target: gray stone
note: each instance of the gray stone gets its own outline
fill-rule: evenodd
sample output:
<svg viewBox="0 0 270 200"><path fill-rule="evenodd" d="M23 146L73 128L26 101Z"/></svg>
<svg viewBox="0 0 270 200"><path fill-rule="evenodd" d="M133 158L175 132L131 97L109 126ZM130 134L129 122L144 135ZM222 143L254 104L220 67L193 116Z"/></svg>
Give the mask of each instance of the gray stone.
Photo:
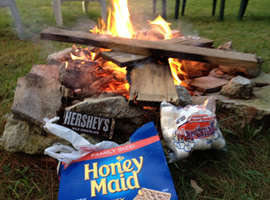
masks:
<svg viewBox="0 0 270 200"><path fill-rule="evenodd" d="M223 86L220 92L220 94L233 98L245 99L249 99L252 97L253 93L253 86L252 81L248 79L241 76L238 76L230 80L225 86Z"/></svg>
<svg viewBox="0 0 270 200"><path fill-rule="evenodd" d="M32 67L30 71L30 73L35 74L41 76L45 78L52 79L52 78L57 79L59 78L58 65L36 65L32 66Z"/></svg>
<svg viewBox="0 0 270 200"><path fill-rule="evenodd" d="M59 137L58 137L51 133L48 133L47 130L40 127L13 114L8 114L6 118L6 123L2 138L0 139L0 143L7 151L12 152L22 152L30 154L43 154L45 149L51 146L55 143L60 143L66 145L72 145L67 141ZM95 144L102 141L100 138L91 136L92 135L81 134L81 136L88 140L90 143Z"/></svg>
<svg viewBox="0 0 270 200"><path fill-rule="evenodd" d="M144 110L139 107L131 106L127 101L125 97L121 96L109 96L111 97L95 98L87 98L83 101L75 105L66 108L66 110L88 114L95 115L95 116L113 118L132 118L140 116L145 114L145 110Z"/></svg>
<svg viewBox="0 0 270 200"><path fill-rule="evenodd" d="M179 105L184 106L192 104L192 100L191 96L186 88L180 85L178 85L177 84L176 89L178 96L178 100L177 105Z"/></svg>
<svg viewBox="0 0 270 200"><path fill-rule="evenodd" d="M84 100L84 101L70 107L67 107L66 110L97 116L102 117L115 118L116 120L115 128L115 132L125 133L127 135L131 134L138 128L144 124L150 121L146 116L150 116L149 111L143 109L137 106L133 106L128 103L124 96L111 96L110 97L94 98L88 98Z"/></svg>
<svg viewBox="0 0 270 200"><path fill-rule="evenodd" d="M254 119L259 120L264 120L269 121L270 115L270 85L266 86L262 87L255 87L253 91L254 97L250 99L246 100L247 99L232 99L228 97L221 95L217 93L212 93L211 95L201 96L193 96L192 99L192 104L196 105L200 105L201 104L207 99L211 97L213 97L217 99L218 108L227 110L232 111L238 115L243 116L247 115L246 114L247 110L254 109L256 110L256 115L255 113ZM258 77L251 79L252 82L256 82L258 81L264 83L268 83L270 84L270 74L260 73Z"/></svg>
<svg viewBox="0 0 270 200"><path fill-rule="evenodd" d="M44 154L44 149L50 146L56 142L60 142L66 144L67 142L51 134L48 134L40 127L27 121L25 121L13 114L9 114L7 117L6 123L2 138L0 139L0 143L7 151L12 152L22 152L30 154Z"/></svg>
<svg viewBox="0 0 270 200"><path fill-rule="evenodd" d="M22 117L25 117L32 122L38 124L38 125L43 124L43 119L46 117L51 118L56 116L56 112L60 109L61 105L61 99L60 84L57 79L53 78L49 78L35 74L29 73L24 77L20 77L18 80L13 103L12 108L11 107L12 112Z"/></svg>
<svg viewBox="0 0 270 200"><path fill-rule="evenodd" d="M50 64L60 64L62 61L63 63L63 61L66 55L67 56L71 51L72 53L72 48L69 48L62 50L58 52L56 52L52 54L50 54L47 58L47 62Z"/></svg>

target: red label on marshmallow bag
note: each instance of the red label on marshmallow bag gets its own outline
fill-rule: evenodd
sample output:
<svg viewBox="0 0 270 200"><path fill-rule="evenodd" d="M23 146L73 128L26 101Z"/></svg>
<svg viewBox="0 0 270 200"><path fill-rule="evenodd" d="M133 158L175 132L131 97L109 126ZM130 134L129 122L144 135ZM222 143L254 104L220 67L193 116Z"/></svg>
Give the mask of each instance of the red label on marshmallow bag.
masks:
<svg viewBox="0 0 270 200"><path fill-rule="evenodd" d="M178 128L175 133L178 141L185 140L183 141L191 140L208 137L214 134L216 129L214 125L215 119L216 118L211 116L205 115L196 115L189 117L185 123L178 127Z"/></svg>

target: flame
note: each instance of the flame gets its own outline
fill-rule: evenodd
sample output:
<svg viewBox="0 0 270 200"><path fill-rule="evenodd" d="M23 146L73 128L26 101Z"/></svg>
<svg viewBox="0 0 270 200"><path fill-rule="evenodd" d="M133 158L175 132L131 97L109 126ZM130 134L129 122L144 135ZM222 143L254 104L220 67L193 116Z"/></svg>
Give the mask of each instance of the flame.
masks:
<svg viewBox="0 0 270 200"><path fill-rule="evenodd" d="M91 57L92 61L94 61L96 56L96 53L92 52L91 53Z"/></svg>
<svg viewBox="0 0 270 200"><path fill-rule="evenodd" d="M174 58L170 58L168 59L170 66L171 72L174 79L174 84L176 85L180 85L182 81L180 80L178 76L179 74L186 75L188 74L186 73L181 69L182 65L182 64L178 59Z"/></svg>
<svg viewBox="0 0 270 200"><path fill-rule="evenodd" d="M78 57L80 56L75 56L74 54L70 53L72 60L84 60L85 57L84 56ZM76 49L76 51L77 51L77 50Z"/></svg>
<svg viewBox="0 0 270 200"><path fill-rule="evenodd" d="M114 9L109 9L108 17L107 20L107 24L101 19L98 20L98 26L95 26L94 29L90 30L92 33L103 34L122 37L127 38L134 38L135 33L132 24L130 20L130 15L128 7L128 0L111 0L112 5ZM171 23L166 22L160 15L153 21L148 21L153 30L163 35L164 39L171 39L173 36L170 27ZM171 70L175 85L180 85L181 81L178 74L187 75L181 68L182 64L178 59L174 58L169 58L168 60ZM112 66L116 70L121 70L119 71L125 70L125 68L121 68L111 62L107 63L107 64ZM129 84L127 82L125 87L129 88ZM95 56L94 55L92 59L93 61Z"/></svg>
<svg viewBox="0 0 270 200"><path fill-rule="evenodd" d="M152 25L152 29L157 31L163 34L164 35L164 39L171 39L172 37L171 29L170 29L169 25L170 25L172 24L167 22L159 15L154 21L150 21L148 22Z"/></svg>
<svg viewBox="0 0 270 200"><path fill-rule="evenodd" d="M91 32L96 33L122 37L127 38L132 38L134 34L134 32L132 24L130 20L130 15L128 7L128 1L126 0L112 0L113 10L110 9L109 12L107 20L107 25L101 18L98 23L98 28L96 25L91 31Z"/></svg>
<svg viewBox="0 0 270 200"><path fill-rule="evenodd" d="M68 67L68 63L69 62L65 61L65 66L66 70Z"/></svg>
<svg viewBox="0 0 270 200"><path fill-rule="evenodd" d="M134 34L133 27L130 20L130 16L128 8L128 1L126 0L116 0L112 1L114 9L112 12L112 16L113 16L111 24L111 29L112 35L128 38L132 38Z"/></svg>

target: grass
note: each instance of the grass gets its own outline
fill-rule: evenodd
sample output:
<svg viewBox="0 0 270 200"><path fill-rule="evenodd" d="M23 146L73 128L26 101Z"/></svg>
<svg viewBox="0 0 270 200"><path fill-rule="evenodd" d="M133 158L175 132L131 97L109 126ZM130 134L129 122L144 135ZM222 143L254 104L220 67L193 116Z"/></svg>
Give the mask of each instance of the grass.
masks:
<svg viewBox="0 0 270 200"><path fill-rule="evenodd" d="M244 118L219 110L217 114L220 122L220 126L227 142L227 151L216 151L194 152L190 158L185 161L170 164L171 173L180 199L270 199L270 165L269 160L270 144L270 130L267 126L267 122L260 122L256 124L248 124L242 125ZM262 71L270 73L270 14L269 10L270 4L269 0L256 0L250 1L242 21L237 20L240 1L226 0L225 17L223 22L218 22L218 11L215 17L211 17L212 1L206 0L189 0L186 5L185 16L180 16L180 20L173 20L175 0L167 0L167 21L171 23L172 29L180 29L184 33L214 39L216 47L231 40L236 51L256 54L264 59ZM15 89L18 78L27 74L33 65L40 64L46 64L47 55L71 46L71 44L47 41L40 41L39 36L40 31L47 27L56 26L50 0L38 1L30 0L26 2L22 0L16 0L17 5L27 36L26 40L19 40L16 35L14 22L7 8L0 8L0 71L0 136L3 132L5 122L4 118L5 114L9 113L11 108ZM55 172L55 168L45 163L42 155L36 156L19 153L8 153L0 147L0 198L5 199L57 199L58 182ZM82 20L89 24L89 29L93 28L93 23L89 23L89 19L96 21L101 16L98 2L91 3L90 12L86 14L82 12L80 2L63 2L62 7L64 22L64 28L71 29L81 28ZM129 2L132 21L135 28L139 29L148 27L147 20L152 20L157 16L152 14L152 1L146 1L138 0ZM194 180L205 190L197 196L190 184L190 180ZM159 1L157 11L161 10ZM83 28L88 28L88 24L84 24Z"/></svg>

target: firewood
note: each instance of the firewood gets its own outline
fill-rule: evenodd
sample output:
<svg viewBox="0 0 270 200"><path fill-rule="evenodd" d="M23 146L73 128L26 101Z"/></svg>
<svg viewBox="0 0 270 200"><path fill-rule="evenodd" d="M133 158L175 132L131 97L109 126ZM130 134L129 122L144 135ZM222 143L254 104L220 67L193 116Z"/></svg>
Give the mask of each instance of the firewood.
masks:
<svg viewBox="0 0 270 200"><path fill-rule="evenodd" d="M114 50L143 55L148 56L156 56L171 57L183 59L209 63L219 65L225 65L235 67L241 67L249 69L255 69L259 68L262 62L256 55L244 53L219 50L215 49L205 48L194 46L190 46L178 44L173 44L169 45L159 41L150 41L131 39L94 34L86 32L75 31L67 30L56 28L47 28L41 32L41 39L52 40L58 41L75 43L98 46L98 47L109 48Z"/></svg>
<svg viewBox="0 0 270 200"><path fill-rule="evenodd" d="M174 84L169 66L156 64L147 64L132 68L130 73L131 85L129 99L131 101L137 102L139 104L144 106L147 105L153 105L158 104L164 100L169 102L176 103L178 99L178 96Z"/></svg>
<svg viewBox="0 0 270 200"><path fill-rule="evenodd" d="M113 77L111 76L106 76L102 77L98 79L94 82L91 84L90 89L95 90L101 90L101 88L113 81Z"/></svg>
<svg viewBox="0 0 270 200"><path fill-rule="evenodd" d="M114 51L110 51L108 52L102 52L100 53L102 57L113 62L119 66L122 67L128 66L134 64L136 62L144 61L144 60L148 59L148 56L138 55L124 52Z"/></svg>
<svg viewBox="0 0 270 200"><path fill-rule="evenodd" d="M115 80L123 82L126 80L126 76L125 73L118 71L114 71L112 74Z"/></svg>

